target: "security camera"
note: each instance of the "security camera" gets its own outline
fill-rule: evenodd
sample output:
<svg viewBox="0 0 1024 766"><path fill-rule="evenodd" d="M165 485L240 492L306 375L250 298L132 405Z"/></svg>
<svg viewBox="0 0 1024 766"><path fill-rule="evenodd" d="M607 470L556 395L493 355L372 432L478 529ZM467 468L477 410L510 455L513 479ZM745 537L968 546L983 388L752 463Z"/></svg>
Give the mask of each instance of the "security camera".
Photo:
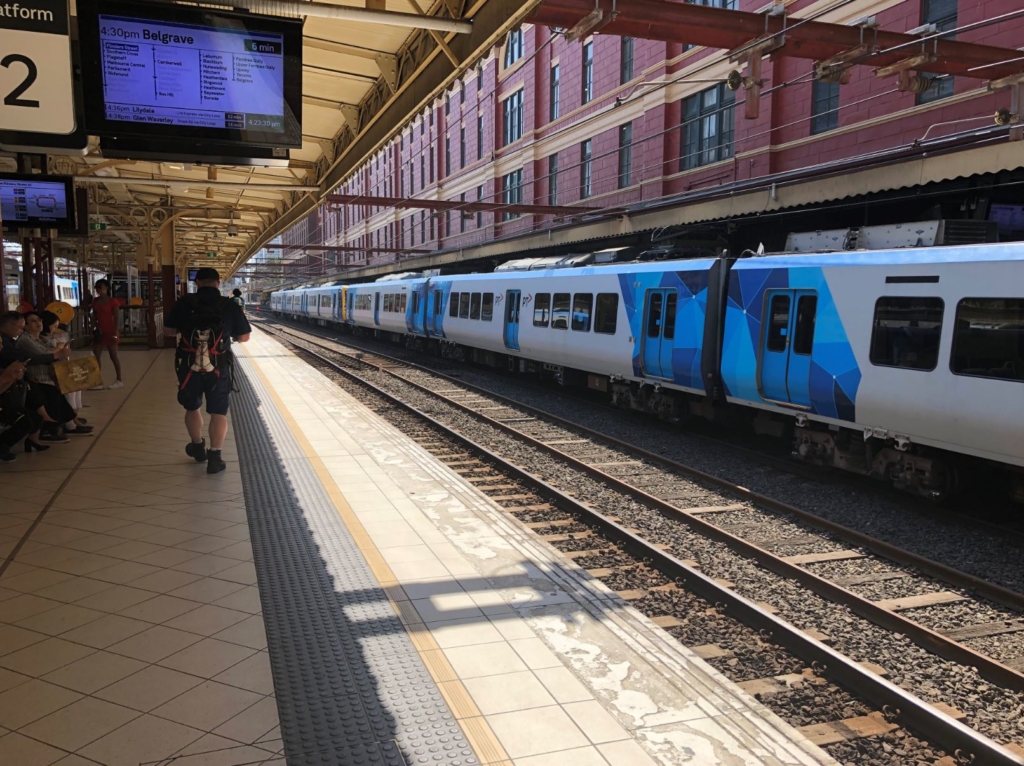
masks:
<svg viewBox="0 0 1024 766"><path fill-rule="evenodd" d="M228 237L234 237L238 236L238 227L233 224L229 224L226 229Z"/></svg>

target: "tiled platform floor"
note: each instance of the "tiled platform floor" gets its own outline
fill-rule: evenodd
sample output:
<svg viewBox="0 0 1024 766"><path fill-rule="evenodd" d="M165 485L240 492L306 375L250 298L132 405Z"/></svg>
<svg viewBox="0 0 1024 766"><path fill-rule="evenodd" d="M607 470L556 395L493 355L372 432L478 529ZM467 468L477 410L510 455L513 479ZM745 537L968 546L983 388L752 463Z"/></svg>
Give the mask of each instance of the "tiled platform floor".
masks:
<svg viewBox="0 0 1024 766"><path fill-rule="evenodd" d="M0 576L0 764L22 766L142 766L231 766L285 763L236 451L230 437L225 452L229 470L212 478L183 455L184 431L171 373L171 352L125 352L126 389L88 394L86 416L99 426L97 434L0 467L0 562L21 546ZM832 764L825 754L491 504L468 484L266 335L256 332L239 365L260 379L294 433L302 452L287 459L309 462L390 602L480 762L494 766L681 766L685 764Z"/></svg>
<svg viewBox="0 0 1024 766"><path fill-rule="evenodd" d="M98 433L0 467L0 562L4 561L34 523L39 522L0 577L0 763L6 766L175 764L185 766L263 763L283 766L264 630L237 465L212 478L182 453L186 438L180 409L175 402L171 352L124 351L125 389L86 393L84 413ZM224 458L236 461L230 434Z"/></svg>
<svg viewBox="0 0 1024 766"><path fill-rule="evenodd" d="M268 336L258 332L244 350L242 366L272 394L261 406L275 407L297 439L303 458L290 453L289 462L305 460L322 482L346 528L386 593L481 763L514 766L681 766L685 764L821 764L834 762L769 711L502 512L465 481Z"/></svg>

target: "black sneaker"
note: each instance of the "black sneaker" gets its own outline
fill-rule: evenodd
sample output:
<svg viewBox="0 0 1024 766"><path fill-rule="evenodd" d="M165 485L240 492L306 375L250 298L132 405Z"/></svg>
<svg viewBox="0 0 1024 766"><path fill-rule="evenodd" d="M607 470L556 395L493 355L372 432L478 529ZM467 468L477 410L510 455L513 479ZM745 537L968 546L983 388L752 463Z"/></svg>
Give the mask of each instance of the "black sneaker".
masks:
<svg viewBox="0 0 1024 766"><path fill-rule="evenodd" d="M0 454L0 462L6 463L16 460L17 456L12 452L8 452Z"/></svg>
<svg viewBox="0 0 1024 766"><path fill-rule="evenodd" d="M221 457L221 450L212 450L212 449L207 452L207 474L216 474L226 469L226 464Z"/></svg>
<svg viewBox="0 0 1024 766"><path fill-rule="evenodd" d="M71 441L68 437L56 432L45 432L40 434L39 440L44 442L55 443L68 443Z"/></svg>
<svg viewBox="0 0 1024 766"><path fill-rule="evenodd" d="M198 463L206 462L207 458L207 451L205 447L205 439L198 444L191 442L185 447L186 454L194 459Z"/></svg>

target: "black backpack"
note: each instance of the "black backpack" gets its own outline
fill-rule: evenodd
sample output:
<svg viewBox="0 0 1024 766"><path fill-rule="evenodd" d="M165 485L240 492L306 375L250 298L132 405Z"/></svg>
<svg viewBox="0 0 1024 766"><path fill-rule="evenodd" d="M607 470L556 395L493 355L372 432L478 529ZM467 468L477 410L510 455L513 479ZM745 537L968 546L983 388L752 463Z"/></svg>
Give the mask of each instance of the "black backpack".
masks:
<svg viewBox="0 0 1024 766"><path fill-rule="evenodd" d="M181 385L183 389L193 374L213 374L219 378L222 369L230 364L230 353L225 342L223 322L224 304L228 299L221 297L216 302L210 302L197 300L189 317L182 328L178 348L179 364L186 365L188 371Z"/></svg>

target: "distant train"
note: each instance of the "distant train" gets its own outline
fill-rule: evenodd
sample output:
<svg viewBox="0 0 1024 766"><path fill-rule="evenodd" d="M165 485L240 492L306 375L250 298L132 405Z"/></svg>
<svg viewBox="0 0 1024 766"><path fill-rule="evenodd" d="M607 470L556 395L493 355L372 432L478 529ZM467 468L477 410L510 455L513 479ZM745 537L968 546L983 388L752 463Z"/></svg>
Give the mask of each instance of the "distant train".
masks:
<svg viewBox="0 0 1024 766"><path fill-rule="evenodd" d="M909 492L940 500L959 487L961 478L996 468L1013 499L1024 500L1024 251L1019 243L990 245L648 262L380 281L370 284L285 290L272 294L269 307L276 314L405 340L409 345L433 349L445 356L546 376L607 392L614 403L680 422L694 416L723 421L750 420L758 433L793 436L796 456L806 461L884 479Z"/></svg>

